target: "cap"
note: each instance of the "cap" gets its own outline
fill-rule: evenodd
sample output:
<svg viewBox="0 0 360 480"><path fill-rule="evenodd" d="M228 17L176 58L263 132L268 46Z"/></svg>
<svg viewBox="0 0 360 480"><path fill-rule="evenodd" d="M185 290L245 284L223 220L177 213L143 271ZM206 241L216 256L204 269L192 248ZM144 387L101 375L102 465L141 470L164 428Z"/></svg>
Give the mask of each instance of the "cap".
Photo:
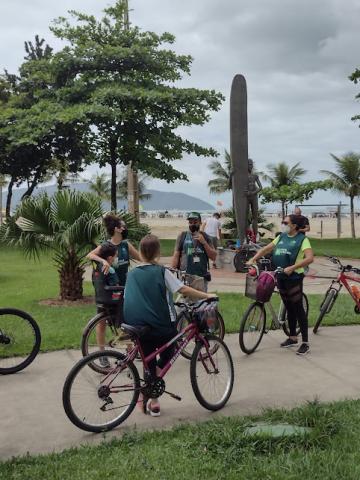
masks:
<svg viewBox="0 0 360 480"><path fill-rule="evenodd" d="M197 219L201 220L201 216L199 212L190 212L189 214L188 212L187 218L188 220L193 219Z"/></svg>

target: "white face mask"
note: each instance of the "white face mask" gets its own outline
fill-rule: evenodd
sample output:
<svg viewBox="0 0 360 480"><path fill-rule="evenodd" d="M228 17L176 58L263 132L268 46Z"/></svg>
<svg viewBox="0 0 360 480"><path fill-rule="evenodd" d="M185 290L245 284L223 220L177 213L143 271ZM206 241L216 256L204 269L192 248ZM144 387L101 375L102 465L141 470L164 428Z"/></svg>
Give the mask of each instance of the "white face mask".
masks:
<svg viewBox="0 0 360 480"><path fill-rule="evenodd" d="M289 225L281 224L281 231L284 233L290 234L288 233L290 233L290 229Z"/></svg>

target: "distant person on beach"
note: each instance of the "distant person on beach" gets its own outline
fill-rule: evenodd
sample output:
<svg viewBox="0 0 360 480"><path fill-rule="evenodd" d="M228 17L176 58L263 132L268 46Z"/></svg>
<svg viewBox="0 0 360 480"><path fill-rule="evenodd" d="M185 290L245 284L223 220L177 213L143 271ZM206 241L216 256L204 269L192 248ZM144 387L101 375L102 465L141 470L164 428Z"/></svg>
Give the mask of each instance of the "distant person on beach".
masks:
<svg viewBox="0 0 360 480"><path fill-rule="evenodd" d="M204 232L200 232L201 222L201 215L197 212L192 212L187 216L188 222L188 230L181 233L177 238L171 264L172 268L179 269L194 277L194 283L198 278L203 281L196 288L207 291L207 285L211 278L209 270L209 259L215 263L217 254L210 236ZM189 286L196 286L192 282Z"/></svg>
<svg viewBox="0 0 360 480"><path fill-rule="evenodd" d="M209 218L204 221L201 228L201 231L205 232L210 238L212 242L215 249L216 250L218 246L219 240L221 243L221 229L220 214L217 212L215 212L212 217ZM215 260L213 263L213 268L217 268Z"/></svg>
<svg viewBox="0 0 360 480"><path fill-rule="evenodd" d="M299 230L300 233L304 233L305 234L310 231L310 226L308 218L302 215L302 212L300 208L299 207L295 207L294 212L294 214L299 220L302 225L302 226Z"/></svg>

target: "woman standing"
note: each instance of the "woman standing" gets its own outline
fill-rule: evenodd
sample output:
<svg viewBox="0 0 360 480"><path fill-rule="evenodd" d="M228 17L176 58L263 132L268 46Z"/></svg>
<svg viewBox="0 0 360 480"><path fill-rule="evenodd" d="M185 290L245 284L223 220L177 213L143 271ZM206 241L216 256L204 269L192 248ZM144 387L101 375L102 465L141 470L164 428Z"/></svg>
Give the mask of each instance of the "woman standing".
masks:
<svg viewBox="0 0 360 480"><path fill-rule="evenodd" d="M125 222L118 216L114 214L108 214L103 219L104 225L110 238L105 242L94 249L86 256L89 260L98 262L103 265L102 269L105 274L108 274L110 267L113 267L119 279L119 286L125 286L127 274L129 267L130 259L139 260L141 258L139 253L131 243L127 240L128 232ZM112 265L109 264L106 259L100 257L99 255L101 247L106 244L111 244L117 248L116 262ZM105 336L106 324L105 320L98 323L96 330L97 343L101 351L105 349ZM101 361L105 363L101 366L107 367L106 358L102 357ZM101 313L102 309L98 307L96 312Z"/></svg>
<svg viewBox="0 0 360 480"><path fill-rule="evenodd" d="M301 329L302 342L296 353L299 355L305 355L309 352L308 333L308 319L304 309L302 299L304 272L304 268L314 261L314 256L309 239L302 233L298 231L302 226L301 222L296 215L290 215L285 217L282 223L282 233L273 240L270 244L259 250L253 258L249 260L248 264L251 265L261 257L273 252L273 256L272 260L275 267L281 267L284 269L283 273L277 275L277 283L281 297L287 310L289 322L290 335L288 339L281 343L281 347L286 348L295 346L299 343L296 334L297 321Z"/></svg>

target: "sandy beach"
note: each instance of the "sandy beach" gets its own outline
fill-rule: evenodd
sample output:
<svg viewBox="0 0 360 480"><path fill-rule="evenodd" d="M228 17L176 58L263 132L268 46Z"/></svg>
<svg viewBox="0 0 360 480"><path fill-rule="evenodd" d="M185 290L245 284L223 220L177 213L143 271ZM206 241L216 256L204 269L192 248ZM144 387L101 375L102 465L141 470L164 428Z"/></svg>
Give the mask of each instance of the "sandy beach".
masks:
<svg viewBox="0 0 360 480"><path fill-rule="evenodd" d="M148 217L141 220L143 223L147 223L150 227L153 234L157 235L159 238L170 239L175 239L180 232L186 229L187 223L185 218L173 217L160 218L156 217ZM322 224L323 238L337 238L337 222L336 218L309 218L311 230L309 236L317 238L321 238L321 222ZM346 217L342 217L341 221L342 225L342 237L351 237L350 218ZM281 219L278 217L267 217L268 221L275 224L274 233L280 230ZM355 219L355 228L358 235L360 235L360 217Z"/></svg>

